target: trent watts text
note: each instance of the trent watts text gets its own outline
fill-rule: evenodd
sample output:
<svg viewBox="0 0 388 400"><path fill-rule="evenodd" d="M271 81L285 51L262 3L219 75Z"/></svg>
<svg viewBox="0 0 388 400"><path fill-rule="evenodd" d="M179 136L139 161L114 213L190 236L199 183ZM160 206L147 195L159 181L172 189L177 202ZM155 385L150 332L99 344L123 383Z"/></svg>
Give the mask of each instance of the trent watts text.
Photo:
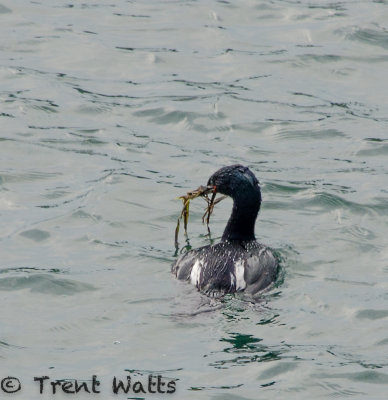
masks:
<svg viewBox="0 0 388 400"><path fill-rule="evenodd" d="M172 394L176 392L176 379L165 378L160 375L153 375L151 374L147 376L135 377L128 375L123 379L121 378L113 377L110 383L110 390L115 394ZM37 387L37 393L42 394L50 394L54 395L58 393L72 394L83 393L92 393L97 394L101 393L102 384L95 374L91 380L65 379L61 379L51 380L49 376L37 376L32 379ZM1 379L0 386L1 390L0 393L16 393L22 391L22 383L20 379L16 377L9 376Z"/></svg>

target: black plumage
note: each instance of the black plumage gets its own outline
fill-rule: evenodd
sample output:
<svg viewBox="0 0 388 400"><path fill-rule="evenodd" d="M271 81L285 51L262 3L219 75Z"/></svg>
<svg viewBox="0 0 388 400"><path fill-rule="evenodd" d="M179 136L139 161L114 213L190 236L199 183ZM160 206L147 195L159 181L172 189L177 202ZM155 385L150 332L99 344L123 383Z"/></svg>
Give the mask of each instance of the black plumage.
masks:
<svg viewBox="0 0 388 400"><path fill-rule="evenodd" d="M261 193L259 183L255 176L248 168L241 165L233 165L219 169L208 179L208 187L217 192L232 197L233 201L233 209L225 229L220 243L191 250L180 256L173 265L172 270L178 279L190 281L202 292L208 295L215 296L242 291L246 291L253 295L270 286L276 279L278 268L277 259L269 248L257 242L254 233L255 222L261 205Z"/></svg>

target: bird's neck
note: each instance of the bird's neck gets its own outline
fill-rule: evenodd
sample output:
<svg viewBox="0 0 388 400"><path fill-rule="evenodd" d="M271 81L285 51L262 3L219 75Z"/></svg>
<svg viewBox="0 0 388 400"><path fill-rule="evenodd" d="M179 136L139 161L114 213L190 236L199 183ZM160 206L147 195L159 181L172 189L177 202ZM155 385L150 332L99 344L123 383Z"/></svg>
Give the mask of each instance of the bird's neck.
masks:
<svg viewBox="0 0 388 400"><path fill-rule="evenodd" d="M255 229L255 222L260 208L261 200L261 195L259 190L257 191L244 193L233 198L233 207L232 212L223 234L222 241L231 240L237 240L244 241L255 240L254 227Z"/></svg>

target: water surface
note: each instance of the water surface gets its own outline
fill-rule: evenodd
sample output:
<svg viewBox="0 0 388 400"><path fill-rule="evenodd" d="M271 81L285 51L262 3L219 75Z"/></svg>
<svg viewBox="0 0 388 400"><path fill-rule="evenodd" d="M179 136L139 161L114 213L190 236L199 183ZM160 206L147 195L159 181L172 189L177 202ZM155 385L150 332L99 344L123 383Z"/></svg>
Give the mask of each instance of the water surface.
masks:
<svg viewBox="0 0 388 400"><path fill-rule="evenodd" d="M93 374L100 378L105 399L111 397L110 382L113 375L146 378L150 374L176 379L177 397L188 399L324 399L329 398L386 399L388 379L388 294L387 200L388 110L386 77L388 68L388 10L386 1L141 1L89 2L0 0L0 206L1 228L0 300L2 305L0 348L3 376L18 376L23 385L20 398L38 397L38 386L31 377L46 375L53 379L90 379ZM175 258L174 231L181 204L175 197L206 182L215 169L234 162L249 165L261 181L264 201L256 231L258 239L280 251L283 261L282 280L255 305L240 296L210 302L192 287L171 278L170 265ZM192 205L188 242L182 235L178 251L210 243L206 228L200 223L203 205L199 200ZM220 239L232 202L219 203L212 221L212 240Z"/></svg>

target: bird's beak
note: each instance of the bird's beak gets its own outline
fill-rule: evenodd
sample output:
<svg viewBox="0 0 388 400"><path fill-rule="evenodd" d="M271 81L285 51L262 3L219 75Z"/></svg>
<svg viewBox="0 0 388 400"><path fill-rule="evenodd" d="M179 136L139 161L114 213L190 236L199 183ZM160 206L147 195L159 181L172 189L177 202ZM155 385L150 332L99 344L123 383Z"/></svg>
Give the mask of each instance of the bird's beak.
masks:
<svg viewBox="0 0 388 400"><path fill-rule="evenodd" d="M216 186L214 185L210 185L206 186L200 186L196 189L189 192L188 191L186 196L181 196L180 198L194 199L194 198L212 193L214 196L216 193Z"/></svg>
<svg viewBox="0 0 388 400"><path fill-rule="evenodd" d="M217 188L216 185L208 185L207 188L207 192L205 193L215 193L217 192Z"/></svg>

